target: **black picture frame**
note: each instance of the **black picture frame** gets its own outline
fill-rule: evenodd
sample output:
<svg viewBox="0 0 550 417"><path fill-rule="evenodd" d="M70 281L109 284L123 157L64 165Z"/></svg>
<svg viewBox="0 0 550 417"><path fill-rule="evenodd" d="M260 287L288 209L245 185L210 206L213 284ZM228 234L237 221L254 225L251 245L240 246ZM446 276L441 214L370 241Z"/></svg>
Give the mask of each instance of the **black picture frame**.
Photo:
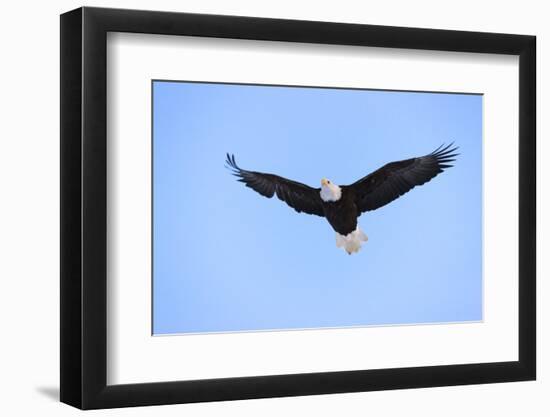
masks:
<svg viewBox="0 0 550 417"><path fill-rule="evenodd" d="M61 401L82 409L90 409L336 393L533 380L536 376L536 118L536 38L532 36L288 20L83 7L61 15L61 312ZM517 55L519 62L519 361L316 373L118 385L106 385L107 354L106 271L107 226L106 65L106 38L108 32L122 32L313 43Z"/></svg>

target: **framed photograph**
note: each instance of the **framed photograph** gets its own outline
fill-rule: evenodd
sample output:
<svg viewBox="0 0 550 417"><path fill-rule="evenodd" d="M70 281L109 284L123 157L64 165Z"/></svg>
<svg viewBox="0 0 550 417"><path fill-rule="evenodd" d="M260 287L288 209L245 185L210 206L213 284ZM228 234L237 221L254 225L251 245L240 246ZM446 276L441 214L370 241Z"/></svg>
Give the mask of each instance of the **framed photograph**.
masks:
<svg viewBox="0 0 550 417"><path fill-rule="evenodd" d="M61 402L87 409L533 380L536 374L535 189L535 40L533 36L84 7L61 15Z"/></svg>

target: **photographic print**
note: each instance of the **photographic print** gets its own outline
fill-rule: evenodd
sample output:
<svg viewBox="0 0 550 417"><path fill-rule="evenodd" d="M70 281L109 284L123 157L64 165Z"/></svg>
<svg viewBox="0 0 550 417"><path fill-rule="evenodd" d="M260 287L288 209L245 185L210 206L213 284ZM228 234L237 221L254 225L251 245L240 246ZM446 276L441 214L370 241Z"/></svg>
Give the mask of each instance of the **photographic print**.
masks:
<svg viewBox="0 0 550 417"><path fill-rule="evenodd" d="M483 321L482 184L482 94L402 91L154 80L152 84L153 260L153 335L317 329L348 327L476 322Z"/></svg>
<svg viewBox="0 0 550 417"><path fill-rule="evenodd" d="M83 7L62 14L60 31L61 113L60 401L81 409L113 408L536 380L536 36L237 16Z"/></svg>

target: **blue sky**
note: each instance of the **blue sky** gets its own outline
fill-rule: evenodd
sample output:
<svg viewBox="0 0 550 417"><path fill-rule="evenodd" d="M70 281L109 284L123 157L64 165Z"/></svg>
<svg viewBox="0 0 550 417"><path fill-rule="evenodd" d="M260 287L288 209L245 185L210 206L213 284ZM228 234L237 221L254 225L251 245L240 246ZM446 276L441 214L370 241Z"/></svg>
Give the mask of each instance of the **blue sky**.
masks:
<svg viewBox="0 0 550 417"><path fill-rule="evenodd" d="M475 95L260 86L155 81L153 95L154 209L153 334L239 331L469 321L482 320L482 96ZM224 166L225 152L234 153L241 168L273 173L317 187L324 176L339 184L348 184L389 162L424 155L453 140L461 149L456 166L384 207L362 215L358 222L370 239L359 253L350 256L335 246L335 233L325 219L296 212L277 199L266 199L237 181Z"/></svg>

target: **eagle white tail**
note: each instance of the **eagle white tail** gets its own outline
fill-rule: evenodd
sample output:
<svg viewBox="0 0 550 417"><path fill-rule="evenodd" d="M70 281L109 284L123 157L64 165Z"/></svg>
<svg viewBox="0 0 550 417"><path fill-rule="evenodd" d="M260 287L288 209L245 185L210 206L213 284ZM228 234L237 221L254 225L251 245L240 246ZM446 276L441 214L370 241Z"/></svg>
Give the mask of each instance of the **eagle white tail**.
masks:
<svg viewBox="0 0 550 417"><path fill-rule="evenodd" d="M367 235L357 226L356 230L344 236L336 232L336 247L343 247L349 255L359 251L363 242L366 242L368 239Z"/></svg>

